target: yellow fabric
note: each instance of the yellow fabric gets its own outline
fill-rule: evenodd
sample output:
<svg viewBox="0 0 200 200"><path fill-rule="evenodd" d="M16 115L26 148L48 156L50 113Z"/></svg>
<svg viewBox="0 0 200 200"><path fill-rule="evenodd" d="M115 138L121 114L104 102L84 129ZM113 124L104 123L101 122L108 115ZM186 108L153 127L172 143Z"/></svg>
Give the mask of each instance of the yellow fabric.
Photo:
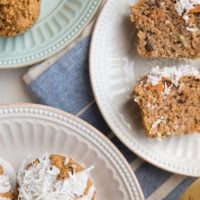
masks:
<svg viewBox="0 0 200 200"><path fill-rule="evenodd" d="M200 198L200 179L199 179L196 181L185 191L180 200L199 200Z"/></svg>

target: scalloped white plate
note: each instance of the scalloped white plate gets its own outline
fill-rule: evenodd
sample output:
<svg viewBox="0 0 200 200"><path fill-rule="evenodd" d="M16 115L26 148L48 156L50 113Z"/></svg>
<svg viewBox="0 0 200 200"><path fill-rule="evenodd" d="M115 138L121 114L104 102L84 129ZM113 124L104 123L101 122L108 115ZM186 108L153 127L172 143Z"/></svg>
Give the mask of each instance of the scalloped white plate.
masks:
<svg viewBox="0 0 200 200"><path fill-rule="evenodd" d="M97 9L100 4L101 0L42 0L40 16L36 24L29 30L23 34L15 37L6 38L0 37L0 68L12 68L26 66L34 64L39 62L49 57L62 49L66 46L83 30L85 26L89 21L95 13Z"/></svg>
<svg viewBox="0 0 200 200"><path fill-rule="evenodd" d="M104 117L112 129L125 145L138 155L149 162L159 167L172 172L192 176L200 176L200 134L187 136L169 138L162 141L155 140L146 138L137 106L129 97L138 78L143 74L149 71L151 67L157 65L161 66L180 65L180 63L186 63L186 61L180 61L156 59L145 59L139 56L136 51L136 35L135 30L130 21L129 12L129 6L136 2L133 0L109 0L106 5L99 19L94 32L91 49L90 60L90 76L94 93L99 107ZM195 66L200 65L199 61L189 62Z"/></svg>
<svg viewBox="0 0 200 200"><path fill-rule="evenodd" d="M21 162L26 156L31 154L35 157L45 153L60 153L68 155L88 167L94 164L95 168L91 173L92 178L97 189L97 199L106 200L143 200L144 198L136 178L133 172L125 159L112 143L104 136L94 128L85 122L71 115L59 110L48 107L31 104L26 104L24 105L0 107L0 157L11 163L15 170L17 170Z"/></svg>

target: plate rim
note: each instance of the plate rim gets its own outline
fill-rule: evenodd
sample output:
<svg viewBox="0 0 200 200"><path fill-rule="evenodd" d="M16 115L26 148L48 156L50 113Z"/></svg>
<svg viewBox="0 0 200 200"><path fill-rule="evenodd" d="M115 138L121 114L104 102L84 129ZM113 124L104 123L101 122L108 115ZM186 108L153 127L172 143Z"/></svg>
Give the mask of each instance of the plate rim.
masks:
<svg viewBox="0 0 200 200"><path fill-rule="evenodd" d="M56 108L40 104L26 103L16 103L18 104L0 105L0 117L4 116L4 114L6 118L8 114L20 114L34 114L34 113L41 116L46 116L51 118L54 124L53 120L57 120L61 122L61 121L66 123L63 118L67 118L69 120L67 123L79 129L79 131L83 130L83 129L87 130L91 133L93 134L106 144L106 146L114 152L120 160L120 161L123 165L124 169L128 170L127 175L129 175L129 178L137 193L136 197L137 197L138 200L142 200L144 199L144 195L142 189L136 176L134 172L131 168L128 162L120 151L104 134L87 122L76 116L72 114ZM127 190L129 190L128 187Z"/></svg>
<svg viewBox="0 0 200 200"><path fill-rule="evenodd" d="M98 18L96 25L95 25L91 41L90 49L89 64L89 71L92 90L99 109L103 117L113 132L119 139L130 151L134 152L137 156L141 158L145 161L151 164L156 167L169 172L193 177L198 177L200 176L200 172L194 172L194 170L189 170L189 169L182 166L168 163L163 160L160 163L160 158L155 157L146 155L142 149L135 148L133 144L124 137L120 130L120 127L115 126L110 116L106 106L104 104L106 100L102 97L101 92L98 88L98 82L95 78L95 63L94 58L95 56L96 43L98 36L98 35L102 35L101 31L100 30L102 26L100 25L104 22L103 21L106 16L108 9L112 9L116 3L117 2L119 1L116 0L108 0ZM135 146L139 146L139 145L138 141L135 145Z"/></svg>
<svg viewBox="0 0 200 200"><path fill-rule="evenodd" d="M87 18L87 19L83 25L79 27L80 26L76 26L69 32L73 32L74 33L71 38L66 41L68 42L62 42L64 43L46 55L44 55L34 59L35 60L26 61L21 63L17 63L13 64L13 63L9 65L10 64L0 64L0 69L15 69L28 67L32 65L37 64L55 55L60 52L74 41L82 32L87 26L90 22L92 18L93 18L95 14L102 2L102 0L96 0L97 2L97 3L94 9L93 8L93 12L89 13L89 16L86 15L84 18L88 17ZM30 30L29 28L28 32ZM1 58L0 61L1 63ZM58 44L57 42L56 44ZM78 31L75 31L76 30Z"/></svg>

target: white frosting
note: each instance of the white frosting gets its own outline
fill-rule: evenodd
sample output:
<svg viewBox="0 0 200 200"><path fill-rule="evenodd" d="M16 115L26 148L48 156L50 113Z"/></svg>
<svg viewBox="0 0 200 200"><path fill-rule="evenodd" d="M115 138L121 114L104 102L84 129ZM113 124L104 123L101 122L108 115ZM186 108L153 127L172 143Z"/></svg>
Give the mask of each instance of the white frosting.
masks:
<svg viewBox="0 0 200 200"><path fill-rule="evenodd" d="M0 192L1 194L5 193L13 191L12 190L12 185L9 177L4 171L4 174L0 176Z"/></svg>
<svg viewBox="0 0 200 200"><path fill-rule="evenodd" d="M200 4L200 0L176 0L175 8L179 15L183 17L183 19L187 22L189 21L189 17L188 15L189 11L195 7L196 5ZM191 26L193 27L187 27L187 30L192 32L196 32L198 29L199 28L195 27Z"/></svg>
<svg viewBox="0 0 200 200"><path fill-rule="evenodd" d="M158 84L161 80L162 78L166 78L170 80L174 86L175 84L176 88L179 84L179 81L181 77L186 76L194 76L198 78L200 78L200 71L196 68L192 67L188 65L183 65L179 67L174 66L170 67L159 68L161 67L157 66L151 69L151 71L148 76L147 81L147 83L151 84L154 86ZM166 87L165 92L168 93L169 92L167 88Z"/></svg>
<svg viewBox="0 0 200 200"><path fill-rule="evenodd" d="M19 189L19 195L20 199L25 200L30 200L34 199L47 200L91 200L95 190L94 187L91 187L87 196L83 194L88 184L87 183L89 178L89 173L92 168L87 169L75 174L69 174L69 178L62 181L57 181L57 177L60 172L60 170L54 166L52 166L48 155L45 155L39 159L39 163L33 165L29 168L25 170L27 164L24 162L21 167L19 171L18 177Z"/></svg>

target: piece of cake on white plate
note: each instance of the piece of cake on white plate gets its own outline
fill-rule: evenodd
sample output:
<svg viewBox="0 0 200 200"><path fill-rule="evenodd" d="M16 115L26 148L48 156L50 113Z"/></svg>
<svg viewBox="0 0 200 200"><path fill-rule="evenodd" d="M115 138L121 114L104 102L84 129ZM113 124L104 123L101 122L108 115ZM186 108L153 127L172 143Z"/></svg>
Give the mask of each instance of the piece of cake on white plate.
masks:
<svg viewBox="0 0 200 200"><path fill-rule="evenodd" d="M188 65L184 65L176 68L175 66L161 68L157 66L157 67L152 68L150 73L142 77L134 89L133 94L135 102L139 105L141 112L145 129L146 129L146 136L152 138L160 138L168 136L179 135L183 135L196 133L200 133L200 73L199 69L192 67Z"/></svg>
<svg viewBox="0 0 200 200"><path fill-rule="evenodd" d="M10 200L14 199L15 195L15 173L12 167L7 162L2 159L0 159L0 200Z"/></svg>
<svg viewBox="0 0 200 200"><path fill-rule="evenodd" d="M17 179L18 187L18 200L37 199L60 200L96 200L96 190L92 181L90 178L90 171L94 168L92 167L85 169L83 166L72 159L66 156L58 154L52 154L50 155L46 154L37 159L31 160L25 160L19 170Z"/></svg>
<svg viewBox="0 0 200 200"><path fill-rule="evenodd" d="M137 30L138 42L138 46L137 48L140 55L144 57L156 57L179 58L189 58L191 59L200 58L200 48L199 50L200 42L200 0L138 0L131 8L131 20L135 25Z"/></svg>

